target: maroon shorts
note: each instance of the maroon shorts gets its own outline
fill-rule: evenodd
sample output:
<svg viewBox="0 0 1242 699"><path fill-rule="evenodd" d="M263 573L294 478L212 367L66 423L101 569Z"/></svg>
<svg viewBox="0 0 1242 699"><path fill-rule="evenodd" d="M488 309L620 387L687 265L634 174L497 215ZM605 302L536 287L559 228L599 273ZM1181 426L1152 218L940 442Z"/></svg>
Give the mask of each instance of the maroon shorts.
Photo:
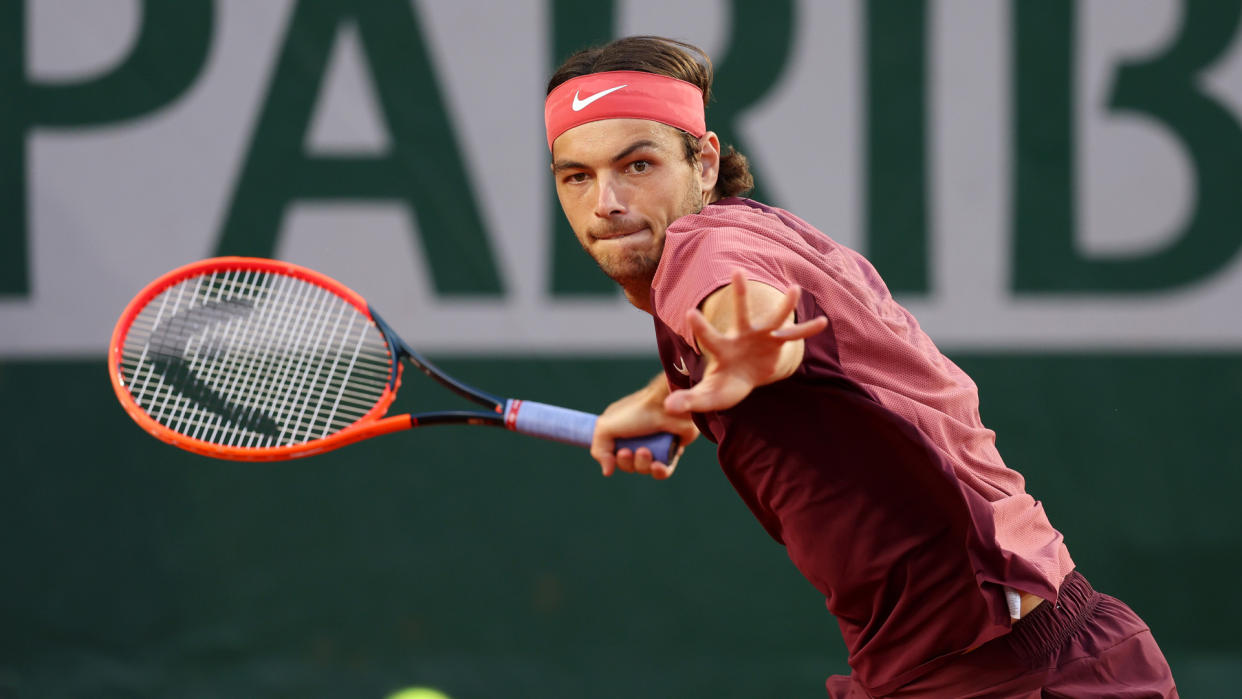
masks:
<svg viewBox="0 0 1242 699"><path fill-rule="evenodd" d="M1064 579L1056 605L1044 602L1015 624L1012 631L965 654L885 696L900 697L1070 697L1165 698L1178 696L1169 666L1146 624L1123 602L1095 591L1083 576L1074 571ZM851 676L832 676L827 681L828 695L838 699L872 698Z"/></svg>

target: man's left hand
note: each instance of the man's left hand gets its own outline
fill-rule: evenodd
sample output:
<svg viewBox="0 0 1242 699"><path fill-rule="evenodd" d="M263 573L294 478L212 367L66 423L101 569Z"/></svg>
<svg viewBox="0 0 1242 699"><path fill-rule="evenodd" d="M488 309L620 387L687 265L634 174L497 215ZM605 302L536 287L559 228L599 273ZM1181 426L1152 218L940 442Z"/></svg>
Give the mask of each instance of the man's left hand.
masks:
<svg viewBox="0 0 1242 699"><path fill-rule="evenodd" d="M822 331L827 325L827 318L822 316L800 323L795 322L794 311L802 290L795 285L784 293L764 283L746 280L741 271L735 271L730 285L713 292L702 304L703 310L693 309L686 315L698 343L708 360L702 380L691 388L672 392L665 400L665 409L671 413L707 412L727 409L739 403L756 387L784 379L793 373L801 363L804 350L804 339Z"/></svg>

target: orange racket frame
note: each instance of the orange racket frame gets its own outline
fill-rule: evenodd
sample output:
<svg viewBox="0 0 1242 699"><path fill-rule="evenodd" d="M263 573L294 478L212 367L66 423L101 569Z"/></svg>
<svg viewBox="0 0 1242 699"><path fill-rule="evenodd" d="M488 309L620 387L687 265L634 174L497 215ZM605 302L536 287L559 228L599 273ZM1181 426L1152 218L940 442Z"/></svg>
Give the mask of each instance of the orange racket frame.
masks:
<svg viewBox="0 0 1242 699"><path fill-rule="evenodd" d="M391 405L400 386L403 366L396 357L392 357L393 376L373 408L351 425L329 436L300 445L259 448L237 447L216 444L181 434L162 425L153 419L138 405L125 385L120 365L125 340L132 322L147 304L165 290L184 280L208 271L250 270L287 275L319 286L343 298L373 322L374 318L368 305L361 295L332 278L295 264L267 259L242 257L218 257L194 262L170 271L150 283L126 306L112 333L108 361L110 378L116 396L130 417L147 432L164 442L201 455L222 459L246 461L271 461L298 458L336 449L360 440L412 427L410 415L383 417Z"/></svg>

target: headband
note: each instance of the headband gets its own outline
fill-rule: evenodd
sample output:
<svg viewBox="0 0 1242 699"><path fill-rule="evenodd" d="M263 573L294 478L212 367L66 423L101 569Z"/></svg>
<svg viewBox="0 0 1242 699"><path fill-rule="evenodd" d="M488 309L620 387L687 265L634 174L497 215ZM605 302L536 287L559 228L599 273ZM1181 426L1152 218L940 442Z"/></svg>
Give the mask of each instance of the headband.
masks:
<svg viewBox="0 0 1242 699"><path fill-rule="evenodd" d="M545 122L549 151L556 138L569 129L589 122L618 118L644 119L666 124L683 130L698 138L706 134L703 94L697 86L675 78L639 71L611 71L584 75L569 80L556 87L548 96L545 103Z"/></svg>

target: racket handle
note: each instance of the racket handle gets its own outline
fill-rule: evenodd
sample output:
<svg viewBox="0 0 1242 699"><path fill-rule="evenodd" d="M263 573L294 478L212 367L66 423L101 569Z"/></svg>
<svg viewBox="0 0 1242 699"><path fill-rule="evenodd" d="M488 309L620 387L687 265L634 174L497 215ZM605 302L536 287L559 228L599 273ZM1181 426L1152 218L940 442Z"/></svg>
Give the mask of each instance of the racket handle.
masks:
<svg viewBox="0 0 1242 699"><path fill-rule="evenodd" d="M623 438L616 440L616 449L628 448L635 452L641 447L647 447L651 452L655 460L668 465L676 455L678 441L676 437L669 433L656 433L639 437Z"/></svg>
<svg viewBox="0 0 1242 699"><path fill-rule="evenodd" d="M505 427L520 433L589 448L592 441L597 416L593 414L532 401L510 400L506 402L505 417ZM647 447L652 453L655 460L667 464L676 455L677 441L674 435L665 432L638 437L617 439L617 449L626 448L636 451L641 447Z"/></svg>

